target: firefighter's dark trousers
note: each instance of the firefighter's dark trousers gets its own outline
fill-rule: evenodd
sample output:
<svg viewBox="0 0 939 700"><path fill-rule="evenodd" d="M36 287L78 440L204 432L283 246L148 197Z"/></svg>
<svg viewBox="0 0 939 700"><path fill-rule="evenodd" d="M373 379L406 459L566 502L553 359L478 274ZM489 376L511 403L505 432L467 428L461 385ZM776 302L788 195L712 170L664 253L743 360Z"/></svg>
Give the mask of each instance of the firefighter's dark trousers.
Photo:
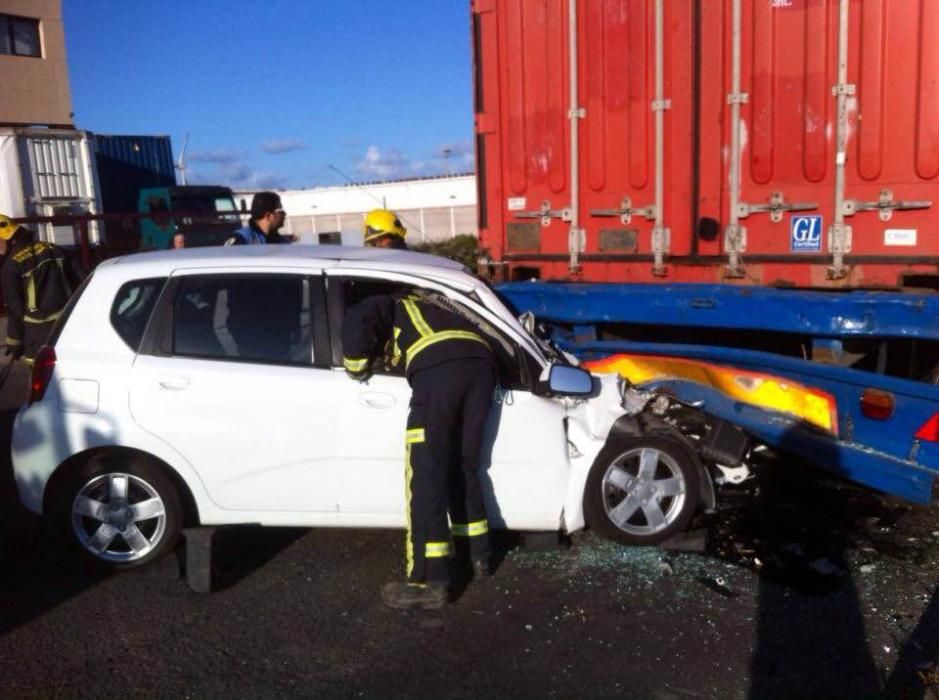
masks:
<svg viewBox="0 0 939 700"><path fill-rule="evenodd" d="M495 384L494 369L488 361L473 358L453 360L416 372L411 376L412 396L406 434L406 457L405 492L408 517L406 541L406 569L409 582L448 581L448 560L451 554L451 530L447 523L449 512L453 538L469 542L469 550L474 558L489 557L488 527L479 480L480 456L487 417L491 406Z"/></svg>
<svg viewBox="0 0 939 700"><path fill-rule="evenodd" d="M23 359L28 363L32 364L41 347L46 344L54 326L54 321L47 322L38 324L34 323L24 323L23 328L23 350L24 348Z"/></svg>

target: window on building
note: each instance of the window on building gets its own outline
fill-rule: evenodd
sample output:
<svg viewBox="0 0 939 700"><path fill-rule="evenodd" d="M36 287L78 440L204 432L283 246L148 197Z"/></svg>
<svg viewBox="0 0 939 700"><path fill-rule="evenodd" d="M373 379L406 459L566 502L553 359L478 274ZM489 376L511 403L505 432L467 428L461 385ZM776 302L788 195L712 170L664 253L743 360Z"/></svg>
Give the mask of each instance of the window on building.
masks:
<svg viewBox="0 0 939 700"><path fill-rule="evenodd" d="M39 27L39 20L0 14L0 54L41 57L41 45Z"/></svg>

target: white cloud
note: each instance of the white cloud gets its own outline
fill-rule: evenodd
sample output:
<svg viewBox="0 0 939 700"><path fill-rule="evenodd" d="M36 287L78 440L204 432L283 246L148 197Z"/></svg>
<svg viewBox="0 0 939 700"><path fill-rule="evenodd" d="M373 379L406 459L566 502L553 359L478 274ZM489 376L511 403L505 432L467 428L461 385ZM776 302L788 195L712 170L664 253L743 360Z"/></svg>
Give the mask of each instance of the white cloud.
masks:
<svg viewBox="0 0 939 700"><path fill-rule="evenodd" d="M456 173L468 172L474 170L474 150L470 140L441 145L424 158L416 158L394 149L382 149L375 145L370 145L363 156L354 166L357 174L368 179L386 180Z"/></svg>
<svg viewBox="0 0 939 700"><path fill-rule="evenodd" d="M266 188L272 189L286 187L287 178L280 174L268 171L257 171L243 162L231 167L218 168L225 184L245 189Z"/></svg>
<svg viewBox="0 0 939 700"><path fill-rule="evenodd" d="M195 151L186 155L186 161L203 162L217 164L228 164L240 161L245 157L244 151L233 149L211 149L213 150Z"/></svg>
<svg viewBox="0 0 939 700"><path fill-rule="evenodd" d="M409 157L393 149L382 151L376 146L370 145L362 159L356 164L355 169L358 174L369 179L394 179L416 175L414 166Z"/></svg>
<svg viewBox="0 0 939 700"><path fill-rule="evenodd" d="M287 139L269 139L261 143L260 150L269 154L281 154L306 149L306 144L298 139Z"/></svg>
<svg viewBox="0 0 939 700"><path fill-rule="evenodd" d="M267 171L257 171L246 159L246 154L242 151L219 149L220 150L197 152L186 158L198 164L194 169L191 165L187 169L187 180L193 184L217 184L243 189L270 189L287 187L288 178L278 173Z"/></svg>
<svg viewBox="0 0 939 700"><path fill-rule="evenodd" d="M433 160L435 169L441 173L456 173L473 172L475 168L475 150L472 140L463 140L456 142L444 144L437 149Z"/></svg>

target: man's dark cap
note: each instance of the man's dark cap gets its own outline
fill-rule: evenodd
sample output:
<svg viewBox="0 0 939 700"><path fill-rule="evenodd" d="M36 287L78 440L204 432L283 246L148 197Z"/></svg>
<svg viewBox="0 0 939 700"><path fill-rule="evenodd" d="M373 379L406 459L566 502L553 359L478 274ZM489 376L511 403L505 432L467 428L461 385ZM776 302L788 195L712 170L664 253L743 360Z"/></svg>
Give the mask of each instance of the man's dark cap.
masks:
<svg viewBox="0 0 939 700"><path fill-rule="evenodd" d="M256 220L262 218L264 215L282 208L280 196L274 192L265 191L256 193L252 200L250 214L251 218Z"/></svg>

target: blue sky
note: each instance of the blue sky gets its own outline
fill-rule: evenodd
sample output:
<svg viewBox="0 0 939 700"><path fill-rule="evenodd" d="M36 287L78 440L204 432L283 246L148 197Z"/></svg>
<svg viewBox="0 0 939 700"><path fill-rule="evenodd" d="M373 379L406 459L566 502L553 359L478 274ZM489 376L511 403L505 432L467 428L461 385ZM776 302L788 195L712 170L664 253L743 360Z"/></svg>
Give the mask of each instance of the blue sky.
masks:
<svg viewBox="0 0 939 700"><path fill-rule="evenodd" d="M304 187L343 182L330 164L357 180L375 180L473 170L470 0L162 0L151 2L104 0L62 0L75 126L104 134L170 134L176 156L189 133L188 180L245 188Z"/></svg>

